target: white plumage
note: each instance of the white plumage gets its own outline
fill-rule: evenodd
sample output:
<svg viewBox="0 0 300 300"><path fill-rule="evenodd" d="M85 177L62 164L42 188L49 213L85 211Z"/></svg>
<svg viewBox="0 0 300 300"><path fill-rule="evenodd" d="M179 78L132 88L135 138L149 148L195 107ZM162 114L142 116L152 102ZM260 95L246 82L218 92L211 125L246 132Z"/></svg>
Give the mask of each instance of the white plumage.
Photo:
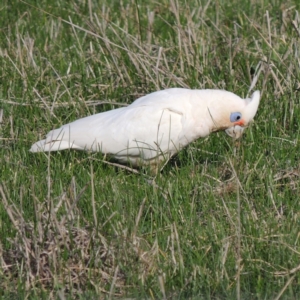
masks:
<svg viewBox="0 0 300 300"><path fill-rule="evenodd" d="M120 108L97 114L80 119L49 132L45 139L33 144L30 151L35 152L71 149L98 151L110 155L122 163L131 163L134 167L146 164L156 165L160 162L169 158L181 149L198 138L205 137L215 131L224 130L232 137L237 138L241 136L244 129L253 119L257 111L260 99L259 91L254 92L251 98L243 99L233 93L221 90L193 90L176 88L153 92L138 99L127 107Z"/></svg>

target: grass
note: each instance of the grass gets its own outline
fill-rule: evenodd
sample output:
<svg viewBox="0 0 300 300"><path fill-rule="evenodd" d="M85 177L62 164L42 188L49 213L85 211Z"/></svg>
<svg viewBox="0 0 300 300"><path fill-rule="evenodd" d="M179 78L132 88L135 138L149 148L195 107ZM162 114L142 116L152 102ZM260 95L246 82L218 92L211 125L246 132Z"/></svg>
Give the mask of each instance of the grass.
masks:
<svg viewBox="0 0 300 300"><path fill-rule="evenodd" d="M141 299L298 299L300 295L299 236L300 211L299 192L299 117L299 39L300 31L299 2L287 0L283 5L280 1L175 1L102 1L100 6L96 1L5 1L0 6L0 218L0 294L2 298L59 299L123 299L127 297ZM227 89L245 98L251 86L262 91L262 101L254 123L237 144L221 132L192 144L177 155L152 182L147 169L136 173L108 164L100 154L66 151L50 154L32 154L27 151L31 145L53 128L87 115L127 105L140 96L153 91L171 87L212 88Z"/></svg>

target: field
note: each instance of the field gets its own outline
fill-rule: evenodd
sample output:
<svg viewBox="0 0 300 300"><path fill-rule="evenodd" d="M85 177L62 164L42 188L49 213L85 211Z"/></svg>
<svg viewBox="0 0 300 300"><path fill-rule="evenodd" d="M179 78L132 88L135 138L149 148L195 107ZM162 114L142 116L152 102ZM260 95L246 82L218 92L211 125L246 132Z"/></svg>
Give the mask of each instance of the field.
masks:
<svg viewBox="0 0 300 300"><path fill-rule="evenodd" d="M0 287L0 299L271 299L300 299L300 203L299 199L300 153L299 133L300 103L300 5L298 1L258 0L239 1L181 0L65 1L3 0L0 5ZM29 147L53 128L85 116L127 105L142 95L170 87L226 89L244 98L255 90L261 90L261 103L254 122L239 141L233 141L223 132L215 133L188 146L169 162L154 178L147 168L135 170L122 167L98 153L69 151L30 154Z"/></svg>

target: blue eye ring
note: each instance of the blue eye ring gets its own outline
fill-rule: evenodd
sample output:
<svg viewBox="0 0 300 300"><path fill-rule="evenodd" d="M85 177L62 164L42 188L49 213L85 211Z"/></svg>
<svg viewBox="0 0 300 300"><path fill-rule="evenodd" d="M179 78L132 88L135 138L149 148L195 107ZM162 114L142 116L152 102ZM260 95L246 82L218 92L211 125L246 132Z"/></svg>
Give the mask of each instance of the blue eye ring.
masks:
<svg viewBox="0 0 300 300"><path fill-rule="evenodd" d="M240 121L242 117L242 114L239 112L233 112L232 114L231 112L230 118L230 122L232 122L232 123Z"/></svg>

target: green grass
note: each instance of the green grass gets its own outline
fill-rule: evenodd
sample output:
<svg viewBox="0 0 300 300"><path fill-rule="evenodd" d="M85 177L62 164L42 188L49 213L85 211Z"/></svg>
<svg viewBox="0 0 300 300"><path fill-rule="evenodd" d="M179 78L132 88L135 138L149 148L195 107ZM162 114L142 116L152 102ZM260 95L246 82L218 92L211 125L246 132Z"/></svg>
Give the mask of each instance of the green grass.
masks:
<svg viewBox="0 0 300 300"><path fill-rule="evenodd" d="M0 294L1 298L58 299L133 298L142 299L298 299L300 295L300 243L299 239L300 217L299 186L300 166L299 121L300 117L299 94L299 63L300 7L297 1L220 1L128 1L73 1L4 1L0 5L0 202ZM28 151L32 143L43 137L50 130L75 119L128 104L140 96L159 89L178 87L227 89L245 98L255 75L259 74L255 89L262 90L262 100L255 122L246 132L240 142L234 143L222 132L192 144L177 155L152 182L147 169L137 173L108 164L100 154L71 151L48 154L33 154Z"/></svg>

